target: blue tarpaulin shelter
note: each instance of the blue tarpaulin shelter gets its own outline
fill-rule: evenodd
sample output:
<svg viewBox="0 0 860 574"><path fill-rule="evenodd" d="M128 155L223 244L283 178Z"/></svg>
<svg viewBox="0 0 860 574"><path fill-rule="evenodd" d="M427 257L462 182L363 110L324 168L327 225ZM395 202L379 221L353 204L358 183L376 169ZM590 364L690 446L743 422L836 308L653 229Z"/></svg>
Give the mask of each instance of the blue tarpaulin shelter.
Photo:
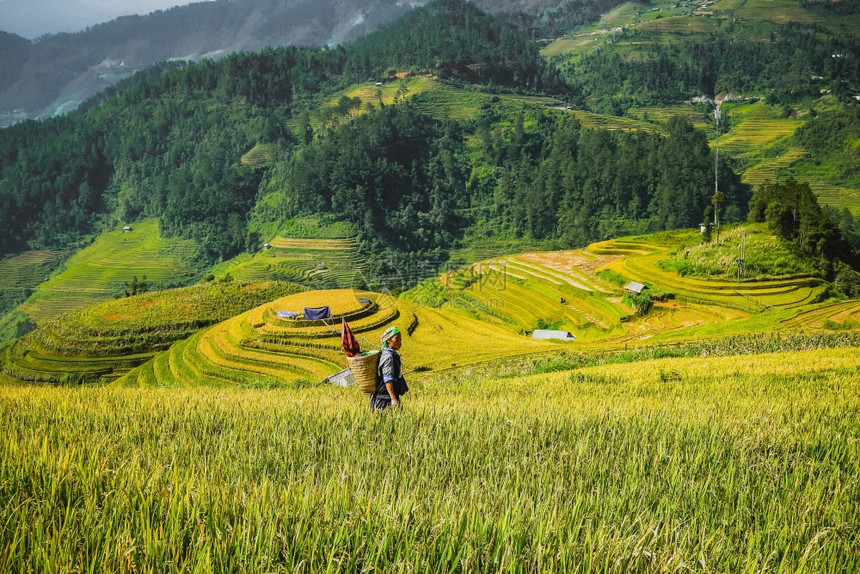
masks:
<svg viewBox="0 0 860 574"><path fill-rule="evenodd" d="M308 320L312 320L327 319L331 317L330 307L327 306L312 308L314 307L304 307L304 319Z"/></svg>

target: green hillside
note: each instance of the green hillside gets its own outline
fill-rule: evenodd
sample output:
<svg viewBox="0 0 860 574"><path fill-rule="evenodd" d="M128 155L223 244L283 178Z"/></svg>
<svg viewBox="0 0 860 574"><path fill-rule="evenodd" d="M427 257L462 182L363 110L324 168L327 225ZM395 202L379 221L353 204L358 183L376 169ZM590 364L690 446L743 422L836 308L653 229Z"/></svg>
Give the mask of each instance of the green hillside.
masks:
<svg viewBox="0 0 860 574"><path fill-rule="evenodd" d="M223 283L150 293L110 301L68 314L18 340L0 356L0 420L9 437L0 453L0 482L5 504L0 513L15 544L0 564L41 569L78 561L84 548L116 571L164 567L211 568L215 560L243 567L262 561L283 569L391 566L383 533L398 529L402 559L443 563L455 552L458 562L541 573L550 565L600 572L653 571L672 560L704 561L714 569L806 565L820 572L839 572L856 566L857 440L860 301L828 298L828 285L804 269L810 264L759 224L727 227L711 245L689 230L607 240L579 250L548 250L496 256L431 278L401 297L350 289L312 290L289 284ZM395 323L404 331L403 361L410 387L403 412L370 415L362 392L318 381L345 367L338 326L346 318L364 350L375 349L381 330ZM24 552L51 523L62 518L79 526L74 546L63 535L39 552ZM623 290L629 280L644 282L656 295L651 311L640 316ZM266 541L235 555L227 552L209 528ZM127 551L115 533L130 528L155 549L175 546L169 554ZM278 317L278 312L329 304L331 321ZM293 506L289 551L278 551L283 514L271 510L286 503ZM572 331L575 341L535 340L528 333L542 327ZM733 280L734 256L744 238L750 272ZM316 553L320 540L343 553L336 559ZM319 231L318 222L302 220L287 229ZM574 545L557 537L576 537L586 527L596 532ZM682 535L693 525L715 542ZM385 450L366 438L392 435ZM20 478L41 474L48 478L23 487ZM63 508L54 499L65 488L72 497ZM205 515L209 525L187 529L188 522ZM180 543L190 543L212 551L193 554ZM536 523L552 525L552 534L533 527ZM528 562L507 557L528 551ZM402 462L419 455L422 465ZM785 536L765 535L782 528Z"/></svg>
<svg viewBox="0 0 860 574"><path fill-rule="evenodd" d="M44 250L32 250L17 254L8 255L0 259L0 314L5 314L27 298L36 288L40 283L47 279L50 274L63 258L63 252Z"/></svg>
<svg viewBox="0 0 860 574"><path fill-rule="evenodd" d="M131 231L126 232L121 228L100 235L92 245L78 252L69 259L20 306L20 310L37 323L51 319L63 313L100 302L123 294L127 284L135 277L148 282L155 288L186 283L197 273L192 263L197 251L196 245L191 241L162 238L158 230L158 221L152 219L133 223Z"/></svg>
<svg viewBox="0 0 860 574"><path fill-rule="evenodd" d="M706 6L627 3L545 48L543 61L532 43L471 6L452 0L420 9L402 21L341 50L278 49L195 66L164 66L124 83L121 96L95 99L77 115L2 131L3 199L31 207L1 226L4 248L30 245L61 250L99 221L134 221L135 231L125 235L114 229L53 276L0 325L5 338L73 308L120 294L133 277L158 285L180 285L206 274L254 280L283 279L328 288L351 286L357 275L400 276L407 288L446 261L476 262L471 246L507 246L505 255L532 245L574 249L608 237L698 226L711 202L714 138L708 102L688 103L693 94L724 96L719 190L727 194L724 218L730 222L744 220L751 187L791 177L808 182L824 203L839 209L840 231L858 241L853 218L860 214L860 194L850 167L853 131L846 127L830 138L821 135L851 119L844 92L853 88L852 72L832 56L817 78L779 72L779 49L794 46L812 67L822 49L854 50L844 26L857 16L818 2L719 2ZM315 219L350 230L335 237L288 229L292 222ZM730 62L734 56L774 62L751 79ZM3 289L20 299L40 272L34 269ZM167 245L145 241L156 218ZM602 39L577 48L564 43L585 37ZM14 257L5 257L0 266L16 277ZM723 44L732 33L739 39L735 48ZM695 50L718 47L703 60ZM249 70L260 70L260 77L248 83ZM427 45L411 52L419 36Z"/></svg>
<svg viewBox="0 0 860 574"><path fill-rule="evenodd" d="M561 67L586 96L581 104L592 113L629 117L659 125L672 113L684 115L708 133L714 146L714 121L701 103L693 107L688 103L693 97L708 96L723 100L720 151L733 157L745 183L754 186L791 177L808 182L823 203L839 209L847 208L855 217L860 213L860 196L855 171L842 166L851 163L850 151L856 144L856 136L839 132L841 120L816 119L824 111L845 109L852 116L853 95L860 94L860 81L852 67L840 66L840 58L856 58L859 49L853 34L860 24L858 11L841 9L844 3L785 0L722 0L704 5L668 2L626 3L605 14L599 22L579 28L545 46L541 53ZM804 147L794 133L812 121L833 134L826 144L828 152ZM797 54L791 60L782 54ZM619 120L606 119L608 125Z"/></svg>
<svg viewBox="0 0 860 574"><path fill-rule="evenodd" d="M377 265L416 265L445 260L464 236L552 240L573 248L605 236L603 220L623 232L643 232L696 224L709 200L697 182L708 171L706 142L679 124L654 131L645 122L613 120L572 108L573 91L524 33L460 0L438 0L408 13L401 21L340 49L280 48L191 65L163 64L138 75L85 104L77 114L14 126L0 132L3 204L24 206L14 219L0 211L0 249L14 251L30 245L54 249L102 232L101 222L157 218L163 236L196 241L199 267L220 264L242 254L249 257L291 219L323 215L352 225L361 256ZM746 193L727 166L724 187L736 218L745 210ZM676 163L689 163L662 186L648 185ZM623 158L653 152L647 161L615 168ZM684 211L669 207L677 200L689 204ZM603 181L605 173L617 174L617 182ZM612 194L591 192L608 185ZM606 137L589 132L624 132ZM596 166L591 174L577 165Z"/></svg>
<svg viewBox="0 0 860 574"><path fill-rule="evenodd" d="M211 271L217 275L223 272L237 279L250 280L257 280L269 278L290 281L319 288L330 287L347 287L363 269L363 261L357 253L358 243L353 239L300 239L277 237L270 241L270 246L263 251L249 258L237 258L225 264L216 266Z"/></svg>

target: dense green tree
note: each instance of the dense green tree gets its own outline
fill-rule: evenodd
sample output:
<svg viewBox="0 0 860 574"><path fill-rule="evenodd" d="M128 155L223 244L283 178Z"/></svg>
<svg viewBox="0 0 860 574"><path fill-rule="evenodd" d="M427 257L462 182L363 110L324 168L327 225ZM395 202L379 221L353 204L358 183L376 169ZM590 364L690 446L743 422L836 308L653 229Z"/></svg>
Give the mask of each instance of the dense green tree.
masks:
<svg viewBox="0 0 860 574"><path fill-rule="evenodd" d="M828 216L827 210L822 209L808 183L791 178L785 181L776 183L766 182L754 193L750 201L750 210L748 216L751 221L767 222L770 228L780 237L795 244L801 251L809 255L817 256L823 261L840 260L851 265L856 265L856 254L847 239L840 234L837 221Z"/></svg>
<svg viewBox="0 0 860 574"><path fill-rule="evenodd" d="M354 81L385 78L392 72L435 73L444 77L482 84L493 84L521 90L563 91L567 88L558 78L556 70L546 64L540 56L538 46L497 19L483 12L470 3L459 0L437 0L425 6L415 8L396 23L358 40L350 46L344 66L345 74Z"/></svg>
<svg viewBox="0 0 860 574"><path fill-rule="evenodd" d="M823 88L844 95L847 102L860 88L860 40L854 35L838 35L817 24L791 22L783 25L771 25L771 34L746 32L738 35L734 24L718 28L704 35L674 36L676 41L668 45L660 40L660 33L626 28L603 47L571 63L560 61L566 78L581 104L603 113L621 114L632 105L650 105L683 101L695 96L730 92L768 94L768 103L779 104L818 94ZM637 57L623 56L634 45Z"/></svg>

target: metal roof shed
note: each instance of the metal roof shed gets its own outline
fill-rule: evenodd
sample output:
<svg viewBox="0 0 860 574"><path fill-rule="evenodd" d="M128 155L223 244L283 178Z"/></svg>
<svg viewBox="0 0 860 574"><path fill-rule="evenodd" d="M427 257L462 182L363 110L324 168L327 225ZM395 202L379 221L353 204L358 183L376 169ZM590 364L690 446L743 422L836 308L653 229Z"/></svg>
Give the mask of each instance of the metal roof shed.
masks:
<svg viewBox="0 0 860 574"><path fill-rule="evenodd" d="M532 338L546 340L551 339L574 340L576 337L568 331L556 330L551 330L535 329L532 334Z"/></svg>

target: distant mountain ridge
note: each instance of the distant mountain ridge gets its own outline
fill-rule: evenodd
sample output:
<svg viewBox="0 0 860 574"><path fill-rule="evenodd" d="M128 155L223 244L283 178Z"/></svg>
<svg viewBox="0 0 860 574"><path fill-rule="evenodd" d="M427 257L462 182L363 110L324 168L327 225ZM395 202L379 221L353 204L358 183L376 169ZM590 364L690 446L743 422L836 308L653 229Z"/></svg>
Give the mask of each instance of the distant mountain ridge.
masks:
<svg viewBox="0 0 860 574"><path fill-rule="evenodd" d="M257 51L267 46L297 45L320 46L349 42L403 15L414 6L426 4L426 0L417 0L408 4L386 0L363 0L356 2L341 0L224 0L216 2L197 3L156 12L146 16L126 16L75 34L57 34L31 42L12 34L0 33L0 126L26 119L48 117L59 111L70 111L82 101L115 82L157 62L174 59L197 60L205 58L217 59L232 52Z"/></svg>
<svg viewBox="0 0 860 574"><path fill-rule="evenodd" d="M290 45L322 47L348 43L382 26L393 22L413 8L427 4L428 0L220 0L181 6L143 16L125 16L79 33L50 35L31 42L13 34L0 33L0 128L27 119L38 119L73 110L83 101L119 80L158 62L175 59L197 61L204 58L217 59L233 52L255 52L264 48ZM528 0L476 0L475 6L495 14L506 14L509 21L534 30L565 26L570 20L594 17L618 4L622 0Z"/></svg>

